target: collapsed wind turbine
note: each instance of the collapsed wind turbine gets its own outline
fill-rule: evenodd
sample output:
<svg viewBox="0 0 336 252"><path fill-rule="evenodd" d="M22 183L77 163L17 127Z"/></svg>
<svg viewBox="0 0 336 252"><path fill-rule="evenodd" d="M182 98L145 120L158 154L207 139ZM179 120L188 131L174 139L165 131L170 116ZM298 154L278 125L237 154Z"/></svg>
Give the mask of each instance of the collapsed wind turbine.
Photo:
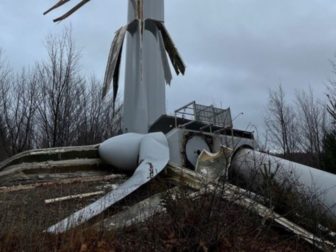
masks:
<svg viewBox="0 0 336 252"><path fill-rule="evenodd" d="M168 61L168 55L177 75L185 72L185 66L164 24L164 0L129 0L128 24L122 27L117 31L112 43L107 63L103 87L103 99L113 84L113 105L115 102L119 84L119 75L124 39L128 33L126 60L125 87L123 109L123 132L134 132L116 137L106 141L99 146L100 157L107 163L120 169L134 171L133 175L119 187L93 203L73 214L49 228L48 232L63 232L84 222L99 214L113 204L131 193L152 179L166 167L170 157L167 139L163 133L143 134L148 132L150 125L162 115L166 114L165 103L165 84L170 84L172 77ZM68 17L88 2L83 0L69 11L53 21L61 21ZM68 2L70 0L62 0L45 12L46 14Z"/></svg>
<svg viewBox="0 0 336 252"><path fill-rule="evenodd" d="M336 176L332 174L309 167L280 159L254 150L255 142L252 133L233 129L230 109L226 110L200 105L193 102L176 111L193 108L195 118L188 120L174 116L175 127L171 128L170 121L168 130L163 135L165 125L156 133L146 134L149 126L160 116L165 113L165 83L169 84L172 78L166 53L166 51L177 74L185 72L185 66L176 49L164 25L164 0L129 0L129 12L128 19L129 23L118 30L112 44L106 69L103 94L105 96L113 83L113 102L117 94L121 58L124 38L128 34L127 42L123 132L137 132L126 134L109 139L98 146L84 147L89 151L99 152L99 159L124 171L134 171L133 175L124 183L98 200L50 227L47 231L55 233L63 232L84 222L99 214L113 204L131 193L141 186L149 181L166 168L168 163L180 167L185 167L191 164L192 168L196 168L193 176L204 178L209 176L211 181L216 180L230 169L240 173L247 182L253 175L259 178L253 182L262 186L265 171L270 174L279 185L283 185L287 181L298 181L297 186L305 189L301 194L313 196L323 208L332 218L336 219ZM0 164L0 177L31 169L25 165L16 165L34 157L38 159L46 155L58 157L60 152L66 152L65 148L61 150L57 149L34 151L17 155ZM69 11L54 21L60 21L71 15L90 0L83 0ZM47 13L61 6L71 0L61 0L46 12ZM233 148L227 151L228 155L223 156L223 146ZM221 151L218 155L204 154L204 150L214 152ZM81 149L72 147L70 151ZM295 234L301 228L295 228ZM316 208L321 206L316 204Z"/></svg>

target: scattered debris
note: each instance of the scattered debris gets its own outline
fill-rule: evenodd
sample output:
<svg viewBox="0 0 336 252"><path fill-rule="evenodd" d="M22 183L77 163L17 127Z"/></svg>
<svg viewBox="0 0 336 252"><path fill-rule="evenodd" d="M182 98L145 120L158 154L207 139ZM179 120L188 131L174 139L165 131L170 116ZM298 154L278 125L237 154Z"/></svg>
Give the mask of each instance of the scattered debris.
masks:
<svg viewBox="0 0 336 252"><path fill-rule="evenodd" d="M80 199L94 196L101 195L105 193L105 191L97 191L95 192L86 193L80 194L72 195L60 197L55 198L51 199L47 199L45 200L45 204L49 204L63 201L67 200L76 199Z"/></svg>
<svg viewBox="0 0 336 252"><path fill-rule="evenodd" d="M99 160L98 149L99 145L89 145L85 146L58 147L52 148L31 150L20 153L13 156L7 159L0 163L0 171L8 170L10 166L18 164L27 163L41 162L46 161L62 161L74 159L94 159L98 158Z"/></svg>
<svg viewBox="0 0 336 252"><path fill-rule="evenodd" d="M168 169L170 171L171 177L175 181L185 185L190 186L194 189L198 190L205 189L211 192L219 194L224 200L227 200L247 209L254 212L264 219L273 221L278 224L282 227L298 236L317 248L324 251L327 249L329 251L336 249L335 243L320 238L304 229L280 215L274 212L273 210L266 207L252 199L246 196L246 190L242 189L238 187L228 183L221 184L206 184L202 183L202 178L199 174L189 170L177 167L169 166Z"/></svg>
<svg viewBox="0 0 336 252"><path fill-rule="evenodd" d="M84 177L82 176L74 178L66 179L61 179L54 181L50 182L32 183L34 184L21 185L5 187L0 187L0 193L14 192L27 190L31 190L36 188L52 186L57 185L62 185L80 183L85 183L103 181L107 181L114 180L118 179L120 181L124 180L127 176L123 174L110 174L112 175L98 176L92 176Z"/></svg>

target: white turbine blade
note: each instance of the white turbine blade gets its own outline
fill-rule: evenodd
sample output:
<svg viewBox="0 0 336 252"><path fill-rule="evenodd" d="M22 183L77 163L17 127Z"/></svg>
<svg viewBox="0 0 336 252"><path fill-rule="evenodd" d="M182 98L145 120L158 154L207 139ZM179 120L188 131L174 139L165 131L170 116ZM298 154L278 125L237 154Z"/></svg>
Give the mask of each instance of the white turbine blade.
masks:
<svg viewBox="0 0 336 252"><path fill-rule="evenodd" d="M146 24L146 28L149 27L148 29L151 31L151 25L155 25L160 32L162 36L165 48L170 58L172 64L174 68L177 75L180 73L184 74L185 72L185 65L175 45L168 32L163 23L163 22L157 20L151 19L146 19L145 22Z"/></svg>
<svg viewBox="0 0 336 252"><path fill-rule="evenodd" d="M170 85L172 78L172 74L170 69L168 60L167 55L165 51L164 43L163 38L161 33L159 31L158 36L158 37L160 45L161 56L164 72L166 83Z"/></svg>
<svg viewBox="0 0 336 252"><path fill-rule="evenodd" d="M160 22L158 22L158 28L160 29L166 49L177 75L180 73L181 73L184 75L186 67L174 43L164 25Z"/></svg>
<svg viewBox="0 0 336 252"><path fill-rule="evenodd" d="M118 84L120 65L121 58L123 45L124 40L127 29L127 26L123 26L117 31L113 41L111 47L107 63L104 80L103 89L103 97L105 97L107 93L110 88L112 80L113 78L113 84L114 92L113 99L114 101L118 90Z"/></svg>
<svg viewBox="0 0 336 252"><path fill-rule="evenodd" d="M165 168L169 160L169 149L167 139L163 133L153 133L144 136L140 143L140 151L139 156L140 164L136 169L131 178L130 178L116 189L110 192L98 200L68 217L56 224L48 228L46 232L55 233L62 233L85 222L101 213L112 205L125 197L152 179Z"/></svg>
<svg viewBox="0 0 336 252"><path fill-rule="evenodd" d="M132 35L137 31L139 22L137 19L127 25L122 27L117 31L115 36L112 42L107 63L104 79L103 86L103 98L105 97L109 90L111 86L113 80L113 102L115 102L119 86L119 79L120 65L124 41L126 32L129 31Z"/></svg>
<svg viewBox="0 0 336 252"><path fill-rule="evenodd" d="M159 43L161 56L162 64L164 72L165 80L167 84L170 84L172 79L172 76L167 56L165 49L164 41L161 33L158 28L156 24L153 20L147 19L145 22L145 26L148 31L149 31L158 39Z"/></svg>

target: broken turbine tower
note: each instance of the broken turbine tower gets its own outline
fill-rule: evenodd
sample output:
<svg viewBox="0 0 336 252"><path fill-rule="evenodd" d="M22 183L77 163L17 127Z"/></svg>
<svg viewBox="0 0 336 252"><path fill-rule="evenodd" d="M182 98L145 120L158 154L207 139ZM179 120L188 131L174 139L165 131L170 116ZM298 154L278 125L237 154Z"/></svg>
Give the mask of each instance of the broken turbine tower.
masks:
<svg viewBox="0 0 336 252"><path fill-rule="evenodd" d="M159 116L166 114L165 99L165 84L170 84L172 77L167 56L167 52L176 74L185 73L185 66L171 38L164 25L164 0L134 0L129 2L128 24L120 28L117 32L110 51L104 81L103 96L106 95L113 81L113 102L115 102L118 89L119 71L122 53L123 44L126 33L127 35L125 85L123 109L122 128L124 133L128 132L147 133L149 128Z"/></svg>

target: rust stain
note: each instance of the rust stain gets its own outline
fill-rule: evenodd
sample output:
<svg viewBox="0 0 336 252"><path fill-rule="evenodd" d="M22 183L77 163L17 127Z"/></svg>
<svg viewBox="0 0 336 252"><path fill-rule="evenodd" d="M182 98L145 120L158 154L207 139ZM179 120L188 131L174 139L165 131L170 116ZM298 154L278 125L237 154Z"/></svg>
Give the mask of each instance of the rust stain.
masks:
<svg viewBox="0 0 336 252"><path fill-rule="evenodd" d="M150 162L145 163L149 165L149 175L148 179L150 179L154 177L154 168L152 163Z"/></svg>
<svg viewBox="0 0 336 252"><path fill-rule="evenodd" d="M143 21L144 17L143 12L143 0L136 0L136 18L142 21Z"/></svg>

